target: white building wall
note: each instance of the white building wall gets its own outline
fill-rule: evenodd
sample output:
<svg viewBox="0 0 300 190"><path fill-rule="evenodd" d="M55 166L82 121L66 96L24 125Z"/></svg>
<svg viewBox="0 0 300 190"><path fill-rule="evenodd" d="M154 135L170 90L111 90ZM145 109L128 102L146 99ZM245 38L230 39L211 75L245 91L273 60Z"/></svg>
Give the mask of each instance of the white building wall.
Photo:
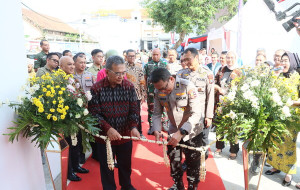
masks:
<svg viewBox="0 0 300 190"><path fill-rule="evenodd" d="M16 116L13 110L4 105L0 109L0 150L1 154L0 159L0 189L7 190L41 190L45 189L45 183L40 152L40 150L24 138L20 137L18 142L10 143L7 136L1 134L10 132L6 128L13 126L12 122ZM3 67L0 70L0 100L4 101L8 98L11 100L16 100L16 98L20 92L20 87L26 82L27 74L27 66L25 56L24 35L22 23L21 6L21 1L18 0L5 1L5 6L0 6L0 18L6 18L0 20L0 25L4 27L0 31L1 50L0 55L2 59L0 65Z"/></svg>

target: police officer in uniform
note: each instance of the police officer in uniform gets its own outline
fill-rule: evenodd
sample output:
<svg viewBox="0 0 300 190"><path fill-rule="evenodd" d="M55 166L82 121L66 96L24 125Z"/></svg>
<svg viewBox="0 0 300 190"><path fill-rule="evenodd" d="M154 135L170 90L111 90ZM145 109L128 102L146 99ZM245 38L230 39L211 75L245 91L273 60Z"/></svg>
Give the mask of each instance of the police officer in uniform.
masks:
<svg viewBox="0 0 300 190"><path fill-rule="evenodd" d="M161 58L161 54L159 49L157 48L153 50L152 55L152 60L147 63L144 67L144 74L146 83L147 95L148 114L149 129L148 133L149 135L152 134L152 117L154 106L153 108L154 102L154 87L149 78L154 69L159 68L166 68L167 66L167 62L163 61ZM164 127L166 130L166 122L164 122Z"/></svg>
<svg viewBox="0 0 300 190"><path fill-rule="evenodd" d="M75 70L74 77L76 82L85 92L90 91L90 90L92 86L95 82L95 80L92 73L85 71L86 65L86 57L84 53L77 53L73 58L73 59L75 63ZM82 165L85 161L85 155L83 152L83 150L82 143L79 143L80 147L78 148L80 149L79 156L79 161ZM92 153L94 157L96 155L95 150L96 152L96 144L94 143L92 143ZM81 136L80 134L77 136ZM81 137L78 138L81 139Z"/></svg>
<svg viewBox="0 0 300 190"><path fill-rule="evenodd" d="M77 53L73 58L73 59L75 63L75 70L74 77L76 81L77 82L78 82L80 86L85 92L90 91L90 90L92 86L95 82L94 77L93 79L93 74L87 71L85 71L86 65L86 55L85 57L84 53Z"/></svg>
<svg viewBox="0 0 300 190"><path fill-rule="evenodd" d="M186 70L180 76L187 79L192 82L196 86L200 100L199 105L201 108L201 112L200 125L203 125L203 135L202 142L204 146L208 144L208 140L209 128L212 123L212 119L214 115L214 76L212 71L202 65L203 64L199 65L198 57L198 53L197 49L193 48L189 48L184 51L183 60L188 67L188 70ZM206 152L206 159L208 156L208 152Z"/></svg>
<svg viewBox="0 0 300 190"><path fill-rule="evenodd" d="M187 170L188 190L196 190L199 182L200 156L200 152L181 148L175 146L179 143L195 147L200 147L202 144L202 128L199 122L202 110L197 103L201 101L196 88L190 81L177 77L176 79L172 77L168 70L164 68L158 68L151 73L151 80L156 89L155 91L153 121L153 129L156 140L159 140L161 136L161 130L162 126L161 121L161 116L163 112L163 108L165 108L169 119L169 134L168 149L167 153L169 157L171 166L171 177L173 178L174 184L169 190L177 190L175 189L184 190L184 185L182 180L183 172L181 162L182 157L181 153L183 152L186 156Z"/></svg>

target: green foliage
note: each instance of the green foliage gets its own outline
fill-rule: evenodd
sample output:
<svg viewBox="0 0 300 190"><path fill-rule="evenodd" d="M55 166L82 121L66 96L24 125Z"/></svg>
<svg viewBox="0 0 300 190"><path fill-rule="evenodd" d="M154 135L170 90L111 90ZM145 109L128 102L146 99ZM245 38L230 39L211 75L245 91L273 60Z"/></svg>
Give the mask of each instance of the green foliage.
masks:
<svg viewBox="0 0 300 190"><path fill-rule="evenodd" d="M221 98L217 112L216 125L217 123L217 134L222 134L218 136L219 138L224 134L225 135L224 140L235 143L239 139L250 140L247 149L256 151L258 150L265 151L269 148L275 148L278 144L282 143L282 139L277 137L281 137L284 135L289 135L289 129L295 129L299 131L299 123L300 121L299 108L291 107L292 101L298 99L298 87L300 77L298 73L293 74L289 79L279 75L279 77L272 73L268 67L262 66L254 69L244 69L245 75L240 77L236 77L227 88L229 89L229 92Z"/></svg>
<svg viewBox="0 0 300 190"><path fill-rule="evenodd" d="M221 6L222 10L223 8L227 10L225 15L223 15L218 19L221 23L223 21L227 21L229 20L234 16L237 14L238 10L239 0L224 0L221 2ZM243 0L244 4L248 1L247 0Z"/></svg>
<svg viewBox="0 0 300 190"><path fill-rule="evenodd" d="M82 125L85 129L89 130L92 134L97 134L99 131L97 119L90 115L87 110L88 100L91 96L90 93L86 93L80 88L76 87L74 80L72 75L67 75L60 69L50 75L46 74L41 77L34 77L30 79L30 83L26 88L26 96L20 98L19 103L10 103L9 106L15 109L18 116L15 122L14 120L15 127L10 127L11 132L4 135L9 135L9 141L13 142L15 140L21 135L26 138L30 138L31 142L35 142L40 147L44 149L49 141L63 137L60 135L68 136L79 133L78 124ZM84 151L89 145L88 141L94 141L93 136L82 130L83 142Z"/></svg>
<svg viewBox="0 0 300 190"><path fill-rule="evenodd" d="M185 0L143 0L142 5L147 11L149 15L153 20L161 25L167 33L168 32L173 31L181 35L180 43L176 43L177 45L181 43L185 35L191 33L195 31L199 34L205 33L204 32L215 17L215 15L220 9L227 8L228 12L227 17L223 17L223 20L231 18L236 13L238 5L238 0L212 0L208 1L204 0L193 0L189 1Z"/></svg>
<svg viewBox="0 0 300 190"><path fill-rule="evenodd" d="M217 10L218 5L217 1L213 1L209 2L202 0L187 1L185 0L176 0L162 1L144 0L143 5L147 10L151 18L156 22L160 23L163 27L166 32L173 31L177 33L185 32L186 33L191 33L196 27L197 33L202 33L208 25L213 17Z"/></svg>
<svg viewBox="0 0 300 190"><path fill-rule="evenodd" d="M77 34L66 34L65 37L69 39L71 41L76 41L79 37L79 35Z"/></svg>

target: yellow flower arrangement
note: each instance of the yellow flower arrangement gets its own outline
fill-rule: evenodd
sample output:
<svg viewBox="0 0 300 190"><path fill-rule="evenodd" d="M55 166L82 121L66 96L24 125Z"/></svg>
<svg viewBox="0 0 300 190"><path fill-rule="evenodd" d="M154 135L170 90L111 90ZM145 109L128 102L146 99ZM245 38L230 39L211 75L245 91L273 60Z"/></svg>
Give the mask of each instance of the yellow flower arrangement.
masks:
<svg viewBox="0 0 300 190"><path fill-rule="evenodd" d="M51 74L46 74L41 77L34 77L29 79L29 84L26 90L27 96L22 99L21 103L9 104L9 106L17 109L18 117L17 121L15 123L17 127L11 127L12 132L8 134L12 143L22 132L25 137L30 137L34 136L34 140L39 146L44 148L49 141L55 136L60 137L60 133L68 136L79 131L78 125L79 123L94 134L98 133L99 129L95 126L99 124L96 119L89 114L85 114L85 110L87 106L88 101L83 90L75 87L75 82L72 75L68 75L63 71L59 69ZM83 139L89 138L93 142L93 137L82 130ZM78 105L77 101L80 97L81 106ZM87 147L87 141L85 140L82 142L85 143L84 147Z"/></svg>

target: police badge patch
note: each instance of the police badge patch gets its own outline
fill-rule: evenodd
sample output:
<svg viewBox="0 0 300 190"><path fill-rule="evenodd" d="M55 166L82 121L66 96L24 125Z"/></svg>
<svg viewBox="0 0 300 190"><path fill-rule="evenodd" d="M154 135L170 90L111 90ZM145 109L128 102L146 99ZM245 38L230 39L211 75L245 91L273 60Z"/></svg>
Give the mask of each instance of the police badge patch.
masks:
<svg viewBox="0 0 300 190"><path fill-rule="evenodd" d="M209 74L208 76L209 82L210 84L214 83L214 78L213 74Z"/></svg>
<svg viewBox="0 0 300 190"><path fill-rule="evenodd" d="M189 98L193 99L197 97L197 94L195 90L193 89L191 89L191 91L190 89L188 93L189 97Z"/></svg>

